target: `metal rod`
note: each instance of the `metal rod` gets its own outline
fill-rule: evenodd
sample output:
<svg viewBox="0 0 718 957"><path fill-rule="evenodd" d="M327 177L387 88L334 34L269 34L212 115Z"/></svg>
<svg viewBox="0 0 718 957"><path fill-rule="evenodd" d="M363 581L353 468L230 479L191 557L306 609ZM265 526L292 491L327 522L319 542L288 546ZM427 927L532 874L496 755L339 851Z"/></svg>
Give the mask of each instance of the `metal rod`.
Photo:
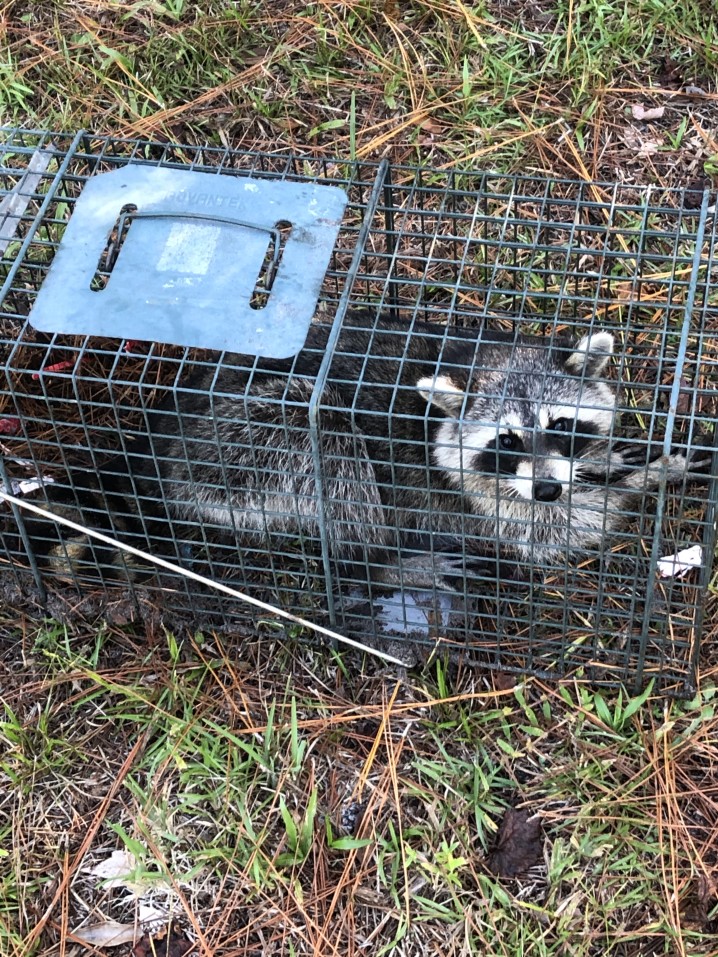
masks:
<svg viewBox="0 0 718 957"><path fill-rule="evenodd" d="M637 694L641 689L653 608L654 592L652 585L655 580L662 546L660 533L666 506L667 474L667 460L672 448L675 424L682 385L681 381L692 321L699 272L703 261L703 244L707 220L710 191L705 189L696 230L690 279L684 309L674 377L671 389L663 443L663 453L664 465L660 473L656 504L653 542L651 552L646 596L637 659L637 666L634 688Z"/></svg>
<svg viewBox="0 0 718 957"><path fill-rule="evenodd" d="M40 593L40 602L45 603L47 596L45 586L36 560L29 536L27 533L21 511L18 506L20 500L14 500L0 490L0 495L6 498L12 510L28 560L35 583ZM6 468L4 459L0 456L0 478L5 489L13 489Z"/></svg>
<svg viewBox="0 0 718 957"><path fill-rule="evenodd" d="M308 410L317 500L317 520L319 525L323 568L325 577L328 609L330 621L334 624L336 619L333 595L333 579L326 525L326 511L324 497L324 475L319 426L319 408L348 305L352 286L360 265L371 226L389 165L389 161L385 158L379 165L360 229L342 293L338 302L335 317L328 339L325 353L320 366L309 403Z"/></svg>
<svg viewBox="0 0 718 957"><path fill-rule="evenodd" d="M34 504L25 501L0 490L0 498L15 508L23 509L79 532L99 541L128 553L147 562L221 592L264 611L305 627L324 636L403 667L405 662L386 653L363 644L322 626L271 605L235 589L148 553L135 547L65 518Z"/></svg>

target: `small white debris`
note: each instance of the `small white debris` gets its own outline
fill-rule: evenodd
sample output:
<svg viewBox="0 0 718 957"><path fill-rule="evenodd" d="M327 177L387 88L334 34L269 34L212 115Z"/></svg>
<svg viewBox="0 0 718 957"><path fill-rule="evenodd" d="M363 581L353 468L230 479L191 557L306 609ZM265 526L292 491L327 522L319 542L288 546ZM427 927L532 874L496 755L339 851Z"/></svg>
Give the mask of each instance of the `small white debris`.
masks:
<svg viewBox="0 0 718 957"><path fill-rule="evenodd" d="M641 103L632 104L632 114L635 119L641 121L648 121L662 118L665 112L665 107L655 107L646 109Z"/></svg>
<svg viewBox="0 0 718 957"><path fill-rule="evenodd" d="M107 881L106 887L128 886L127 878L131 876L137 867L137 862L133 854L126 850L119 849L112 852L111 856L90 869L89 873L97 877Z"/></svg>
<svg viewBox="0 0 718 957"><path fill-rule="evenodd" d="M658 565L658 570L660 577L683 577L687 574L694 568L702 567L703 559L702 547L696 544L673 555L665 557L659 560Z"/></svg>
<svg viewBox="0 0 718 957"><path fill-rule="evenodd" d="M17 490L20 495L27 495L49 484L53 484L55 480L49 476L45 476L41 477L35 477L17 482Z"/></svg>
<svg viewBox="0 0 718 957"><path fill-rule="evenodd" d="M156 934L169 922L170 916L170 910L167 908L159 908L144 901L139 901L137 916L139 922L145 930L152 934Z"/></svg>
<svg viewBox="0 0 718 957"><path fill-rule="evenodd" d="M54 483L54 479L49 476L43 476L41 477L34 477L22 480L11 479L9 491L5 484L0 483L0 492L18 497L22 497L30 494L46 485Z"/></svg>
<svg viewBox="0 0 718 957"><path fill-rule="evenodd" d="M166 926L170 918L170 911L166 908L158 908L145 902L140 902L137 914L137 923L121 923L110 919L83 927L79 927L72 931L73 937L87 944L97 947L115 947L127 943L134 943L138 935L144 932L155 934L159 933L162 928ZM119 854L125 853L120 851L114 853Z"/></svg>

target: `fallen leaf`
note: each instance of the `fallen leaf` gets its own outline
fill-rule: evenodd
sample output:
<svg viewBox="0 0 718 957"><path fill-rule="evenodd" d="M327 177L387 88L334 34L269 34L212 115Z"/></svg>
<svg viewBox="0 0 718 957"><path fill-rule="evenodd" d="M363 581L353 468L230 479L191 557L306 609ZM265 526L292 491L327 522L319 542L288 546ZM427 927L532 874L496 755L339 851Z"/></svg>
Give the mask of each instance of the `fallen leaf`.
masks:
<svg viewBox="0 0 718 957"><path fill-rule="evenodd" d="M276 117L271 120L272 124L280 129L287 130L291 132L300 129L305 128L307 124L295 117L289 116L283 117Z"/></svg>
<svg viewBox="0 0 718 957"><path fill-rule="evenodd" d="M385 896L370 887L359 886L354 888L353 895L354 899L366 906L373 907L387 907L387 901Z"/></svg>
<svg viewBox="0 0 718 957"><path fill-rule="evenodd" d="M680 388L679 394L676 405L676 411L678 415L687 416L690 412L692 401L692 395L690 382L685 377L681 377L679 382Z"/></svg>
<svg viewBox="0 0 718 957"><path fill-rule="evenodd" d="M109 920L72 930L72 934L75 939L96 947L115 947L135 940L136 932L136 927L134 923L124 924Z"/></svg>
<svg viewBox="0 0 718 957"><path fill-rule="evenodd" d="M685 209L698 209L702 206L704 192L706 188L710 186L710 181L708 177L696 180L688 184L685 188L683 205Z"/></svg>
<svg viewBox="0 0 718 957"><path fill-rule="evenodd" d="M125 887L136 897L140 897L147 891L150 881L154 887L164 885L163 881L158 882L153 878L148 878L138 867L138 862L134 855L128 851L122 849L113 851L109 858L101 862L88 871L94 876L106 881L106 888Z"/></svg>
<svg viewBox="0 0 718 957"><path fill-rule="evenodd" d="M648 121L662 118L665 112L665 107L655 107L646 109L643 104L637 103L632 105L632 114L635 119L641 121Z"/></svg>
<svg viewBox="0 0 718 957"><path fill-rule="evenodd" d="M519 680L515 674L508 673L503 671L498 670L493 672L493 680L494 686L497 691L507 691L513 689L518 684Z"/></svg>
<svg viewBox="0 0 718 957"><path fill-rule="evenodd" d="M672 56L668 55L663 58L661 71L655 75L657 85L666 89L674 89L679 88L683 85L682 72L683 74L682 65L674 60Z"/></svg>
<svg viewBox="0 0 718 957"><path fill-rule="evenodd" d="M654 155L660 151L661 143L654 140L645 140L637 152L637 158L646 158Z"/></svg>
<svg viewBox="0 0 718 957"><path fill-rule="evenodd" d="M101 862L88 871L92 875L107 881L107 887L115 887L124 885L128 876L137 868L135 856L128 851L120 849L113 851L110 857Z"/></svg>
<svg viewBox="0 0 718 957"><path fill-rule="evenodd" d="M543 839L541 818L527 809L508 809L504 815L500 825L495 849L489 854L487 864L492 873L498 876L513 877L529 869L542 857Z"/></svg>
<svg viewBox="0 0 718 957"><path fill-rule="evenodd" d="M682 914L681 925L699 932L714 932L718 921L710 918L709 913L718 897L718 885L713 878L705 873L701 873L696 881L694 881L689 892L682 902L681 910Z"/></svg>
<svg viewBox="0 0 718 957"><path fill-rule="evenodd" d="M629 149L635 151L638 157L648 157L658 152L662 144L653 139L644 139L640 131L634 127L628 127L624 132L621 137L623 141Z"/></svg>
<svg viewBox="0 0 718 957"><path fill-rule="evenodd" d="M138 906L137 918L140 924L146 927L151 933L155 933L159 932L158 921L161 926L167 923L169 915L166 908L159 908L148 903L140 900Z"/></svg>
<svg viewBox="0 0 718 957"><path fill-rule="evenodd" d="M429 116L419 124L421 129L428 134L439 135L443 133L445 128L444 124L439 121L435 117Z"/></svg>
<svg viewBox="0 0 718 957"><path fill-rule="evenodd" d="M709 903L714 901L718 901L718 874L715 878L706 872L702 871L699 875L698 881L697 892L698 899L703 903Z"/></svg>

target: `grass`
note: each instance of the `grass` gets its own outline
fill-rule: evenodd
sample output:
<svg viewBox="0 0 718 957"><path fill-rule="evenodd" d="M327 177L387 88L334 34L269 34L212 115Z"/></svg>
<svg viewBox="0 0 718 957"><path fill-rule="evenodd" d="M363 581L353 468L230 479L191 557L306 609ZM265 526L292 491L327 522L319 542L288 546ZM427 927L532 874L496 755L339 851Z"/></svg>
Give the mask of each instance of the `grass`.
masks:
<svg viewBox="0 0 718 957"><path fill-rule="evenodd" d="M598 0L504 4L416 0L410 3L351 0L343 4L291 2L186 3L152 1L132 3L6 5L1 105L8 120L47 126L165 137L179 142L302 150L371 159L387 151L401 161L487 166L506 171L538 170L584 178L614 179L616 175L682 185L706 175L705 167L717 150L710 133L714 108L710 88L717 60L716 19L707 0L688 0L680 6L663 0ZM643 100L667 107L663 120L651 125L632 122L629 105ZM686 86L706 91L684 95Z"/></svg>
<svg viewBox="0 0 718 957"><path fill-rule="evenodd" d="M156 919L209 955L536 955L579 957L718 954L718 766L715 647L707 644L698 695L686 702L595 691L581 677L554 685L436 663L402 682L358 658L286 641L269 628L258 642L207 634L178 642L170 633L90 626L77 630L7 617L0 635L0 952L4 957L79 952L85 927ZM0 113L8 123L256 149L488 169L645 184L716 186L716 16L709 0L565 0L469 3L458 0L375 0L188 3L184 0L23 4L10 1L0 8ZM488 864L505 810L519 805L541 815L544 857L518 878L497 877ZM95 872L117 850L127 855L119 884ZM629 108L635 103L666 108L660 121L636 122Z"/></svg>
<svg viewBox="0 0 718 957"><path fill-rule="evenodd" d="M3 699L0 820L12 821L13 843L6 842L0 934L3 954L45 952L52 940L74 941L87 925L112 920L128 926L150 906L210 953L358 954L367 938L376 954L624 954L714 953L716 918L713 892L717 689L708 681L692 702L606 698L577 682L554 688L532 681L490 683L436 664L434 673L414 682L384 680L356 660L339 661L330 653L265 641L232 648L211 635L180 645L168 634L143 647L125 635L101 632L82 642L53 627L25 639L26 671L5 675ZM486 864L504 810L518 803L540 814L545 834L544 855L521 879L496 878ZM114 884L94 872L115 850L126 851L126 871ZM357 829L346 828L346 813L359 802L363 809Z"/></svg>

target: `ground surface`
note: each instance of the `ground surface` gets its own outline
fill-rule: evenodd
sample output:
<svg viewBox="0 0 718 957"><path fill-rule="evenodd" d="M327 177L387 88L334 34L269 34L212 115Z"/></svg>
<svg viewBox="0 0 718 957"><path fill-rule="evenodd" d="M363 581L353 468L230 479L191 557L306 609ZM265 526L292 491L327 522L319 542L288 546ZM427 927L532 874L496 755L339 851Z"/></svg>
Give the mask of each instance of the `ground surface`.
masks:
<svg viewBox="0 0 718 957"><path fill-rule="evenodd" d="M691 702L634 698L584 687L580 676L559 686L439 664L402 678L354 655L341 656L288 640L267 622L259 640L208 634L180 644L160 628L100 627L91 622L73 632L4 612L0 687L0 953L11 955L99 952L150 954L147 932L160 929L154 952L181 955L187 946L216 954L652 955L718 954L718 757L713 620L709 622L699 691ZM6 123L221 146L500 170L645 185L714 188L718 171L718 34L710 0L470 3L457 0L334 2L49 2L0 7L0 113Z"/></svg>

